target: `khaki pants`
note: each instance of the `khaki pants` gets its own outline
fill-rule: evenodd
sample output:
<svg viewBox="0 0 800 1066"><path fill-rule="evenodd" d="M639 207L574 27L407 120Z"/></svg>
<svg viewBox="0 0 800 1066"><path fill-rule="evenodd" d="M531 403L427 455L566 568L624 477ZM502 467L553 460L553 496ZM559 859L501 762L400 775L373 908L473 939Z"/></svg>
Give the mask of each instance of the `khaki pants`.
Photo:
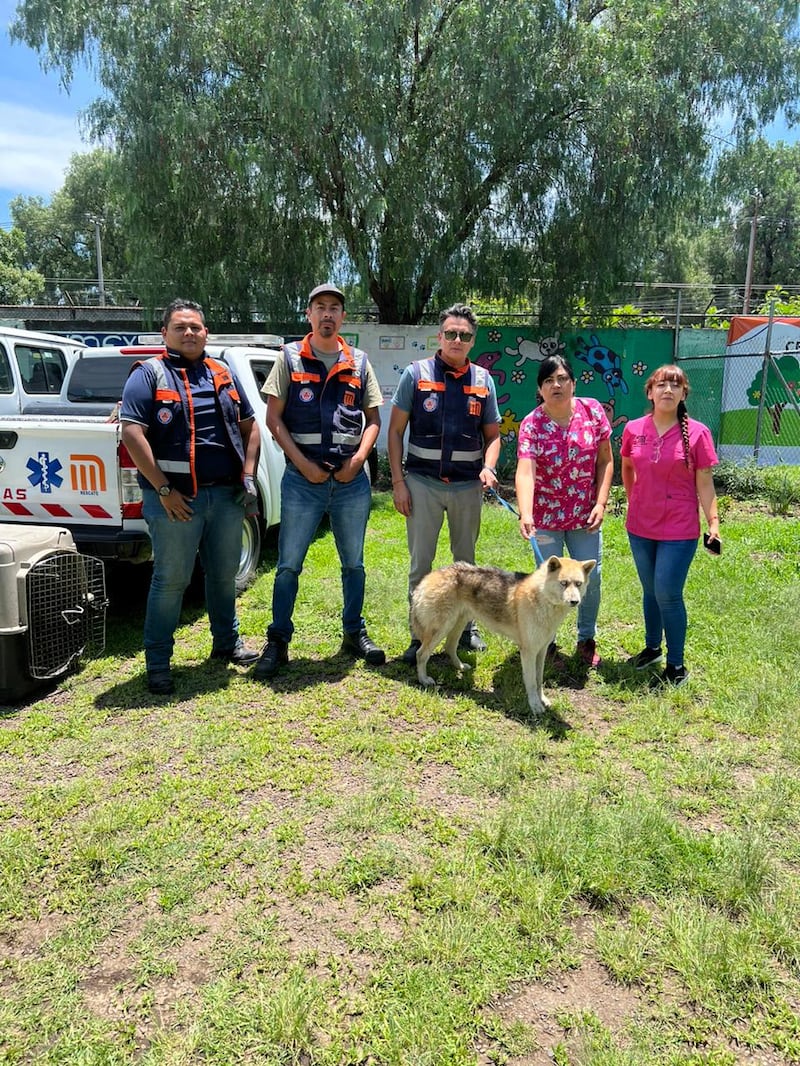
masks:
<svg viewBox="0 0 800 1066"><path fill-rule="evenodd" d="M406 479L411 498L411 514L407 520L407 539L410 556L409 583L409 601L417 585L432 568L445 513L447 517L450 545L453 561L475 563L475 549L480 529L483 489L480 481L448 483L409 472Z"/></svg>

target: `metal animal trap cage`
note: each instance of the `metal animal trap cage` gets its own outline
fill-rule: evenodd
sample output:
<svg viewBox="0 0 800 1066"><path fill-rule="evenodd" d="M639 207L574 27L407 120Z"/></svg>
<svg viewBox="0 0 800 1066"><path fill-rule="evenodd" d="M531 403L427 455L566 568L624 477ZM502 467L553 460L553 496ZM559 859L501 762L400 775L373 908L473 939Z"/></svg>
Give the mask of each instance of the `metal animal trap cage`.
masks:
<svg viewBox="0 0 800 1066"><path fill-rule="evenodd" d="M98 559L73 552L55 552L32 564L24 578L27 608L29 665L30 676L37 679L50 679L68 670L79 656L97 654L103 650L105 643L105 615L106 601L103 563Z"/></svg>
<svg viewBox="0 0 800 1066"><path fill-rule="evenodd" d="M78 553L68 530L58 527L0 525L0 698L18 699L41 682L56 678L71 669L81 656L101 653L105 643L105 617L107 605L103 561Z"/></svg>

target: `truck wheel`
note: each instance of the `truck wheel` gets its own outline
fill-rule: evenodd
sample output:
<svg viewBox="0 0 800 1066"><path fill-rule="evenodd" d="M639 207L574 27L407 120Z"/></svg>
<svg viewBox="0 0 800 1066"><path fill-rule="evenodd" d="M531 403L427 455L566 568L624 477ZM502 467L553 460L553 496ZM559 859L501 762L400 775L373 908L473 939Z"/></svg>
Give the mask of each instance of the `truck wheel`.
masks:
<svg viewBox="0 0 800 1066"><path fill-rule="evenodd" d="M255 579L261 553L261 532L259 519L256 514L245 518L243 525L242 543L239 568L235 580L237 594L241 593L251 585Z"/></svg>

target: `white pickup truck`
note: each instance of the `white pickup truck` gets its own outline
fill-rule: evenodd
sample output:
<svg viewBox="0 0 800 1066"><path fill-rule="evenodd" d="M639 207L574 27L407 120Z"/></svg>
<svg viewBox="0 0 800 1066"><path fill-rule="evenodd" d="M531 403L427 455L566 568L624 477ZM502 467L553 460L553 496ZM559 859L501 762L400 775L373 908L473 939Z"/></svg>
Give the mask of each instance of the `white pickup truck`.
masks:
<svg viewBox="0 0 800 1066"><path fill-rule="evenodd" d="M0 522L55 524L69 529L79 550L102 559L140 562L150 559L150 544L141 510L141 494L134 465L121 442L121 427L114 417L131 364L163 351L163 347L140 346L124 348L87 348L77 353L67 369L62 392L40 406L35 414L0 417ZM253 580L260 557L263 532L280 521L280 485L285 457L266 427L266 406L260 390L277 356L281 337L263 337L259 344L225 343L236 338L216 338L207 347L208 353L228 363L254 407L262 439L258 473L259 515L245 520L237 588L241 591Z"/></svg>
<svg viewBox="0 0 800 1066"><path fill-rule="evenodd" d="M0 326L0 415L33 414L44 407L65 398L64 383L69 365L86 346L80 342L51 334Z"/></svg>

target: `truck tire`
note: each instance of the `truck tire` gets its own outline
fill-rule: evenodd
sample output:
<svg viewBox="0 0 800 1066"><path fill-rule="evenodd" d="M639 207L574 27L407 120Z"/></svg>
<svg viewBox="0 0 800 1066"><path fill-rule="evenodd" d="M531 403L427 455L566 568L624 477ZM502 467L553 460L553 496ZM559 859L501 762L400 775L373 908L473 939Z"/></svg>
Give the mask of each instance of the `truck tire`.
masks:
<svg viewBox="0 0 800 1066"><path fill-rule="evenodd" d="M237 573L235 582L237 595L241 593L249 587L255 579L261 554L261 528L259 515L252 515L245 518L243 525L242 544L239 569Z"/></svg>

